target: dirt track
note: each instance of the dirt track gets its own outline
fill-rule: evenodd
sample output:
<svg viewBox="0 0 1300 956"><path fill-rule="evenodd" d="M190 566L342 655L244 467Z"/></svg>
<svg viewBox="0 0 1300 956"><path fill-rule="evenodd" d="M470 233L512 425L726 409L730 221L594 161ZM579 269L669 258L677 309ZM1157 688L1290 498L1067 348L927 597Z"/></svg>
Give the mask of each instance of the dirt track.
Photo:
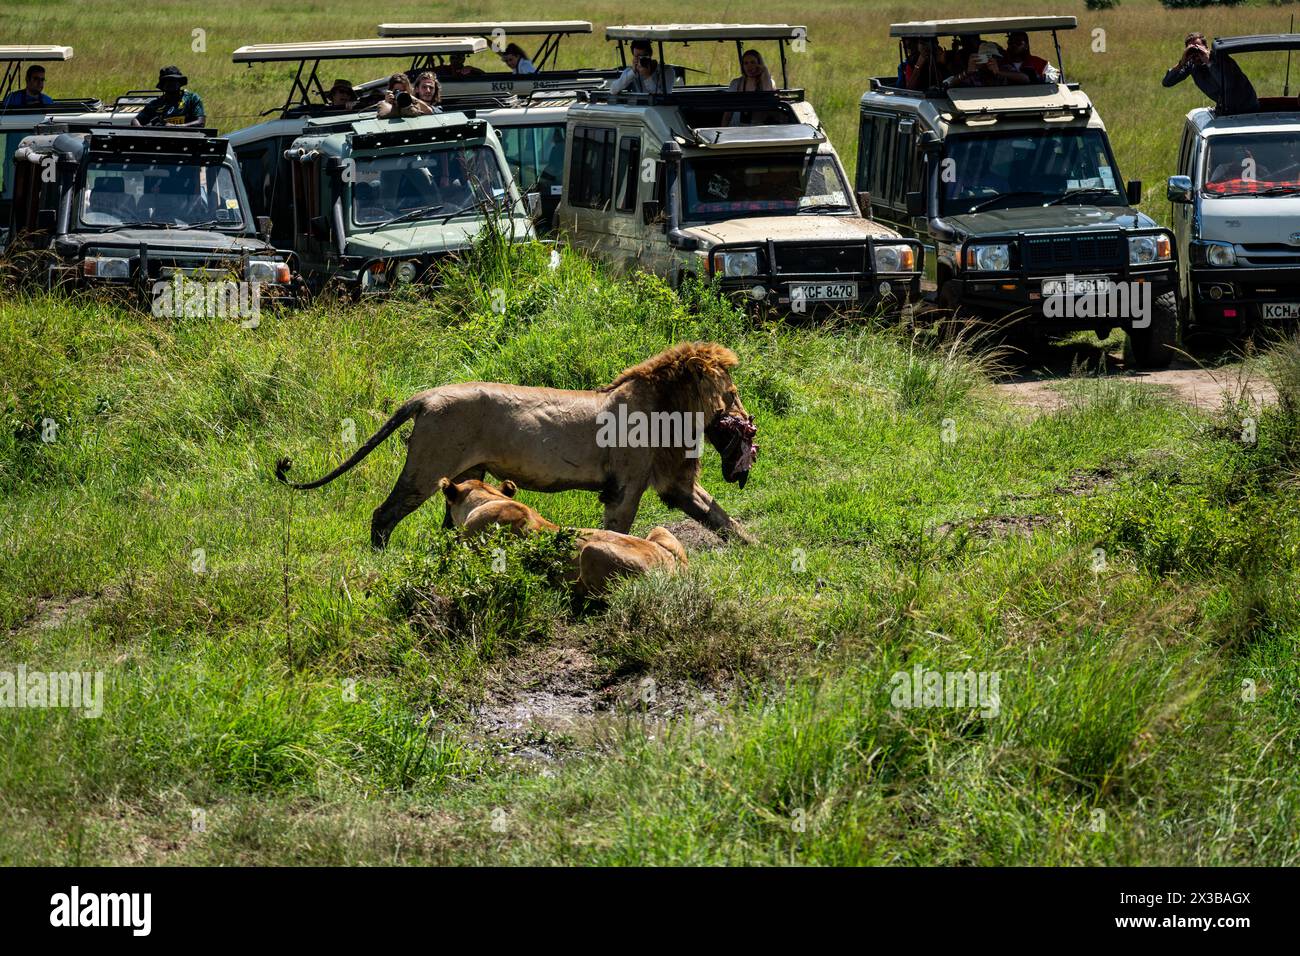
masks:
<svg viewBox="0 0 1300 956"><path fill-rule="evenodd" d="M1276 393L1258 368L1249 368L1239 360L1215 366L1207 357L1197 356L1176 362L1170 369L1155 371L1126 369L1120 352L1103 352L1100 347L1075 347L1056 348L1047 360L1026 361L995 387L1015 404L1044 411L1054 411L1072 404L1068 395L1059 386L1069 379L1076 363L1080 363L1088 375L1095 376L1103 366L1101 360L1104 354L1104 377L1144 383L1169 391L1186 404L1209 411L1221 408L1225 398L1243 396L1256 406L1276 401Z"/></svg>

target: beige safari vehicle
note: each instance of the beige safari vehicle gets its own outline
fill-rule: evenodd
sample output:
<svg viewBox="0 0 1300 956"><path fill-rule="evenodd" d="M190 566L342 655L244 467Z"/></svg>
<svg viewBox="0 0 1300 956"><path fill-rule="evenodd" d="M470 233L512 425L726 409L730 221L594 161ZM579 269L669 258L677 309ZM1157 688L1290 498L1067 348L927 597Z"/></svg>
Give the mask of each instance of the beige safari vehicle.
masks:
<svg viewBox="0 0 1300 956"><path fill-rule="evenodd" d="M660 275L676 287L689 280L714 281L760 310L814 311L827 308L896 309L918 296L923 247L862 215L848 177L811 104L786 82L787 45L801 51L807 28L792 25L676 24L608 27L605 39L617 42L622 63L633 40L646 40L657 50L658 80L649 92L576 91L578 101L567 110L564 186L555 221L563 236L619 271L640 269ZM664 44L734 43L739 62L754 43L777 44L781 85L769 92L736 92L723 85L682 83L692 69L665 65Z"/></svg>

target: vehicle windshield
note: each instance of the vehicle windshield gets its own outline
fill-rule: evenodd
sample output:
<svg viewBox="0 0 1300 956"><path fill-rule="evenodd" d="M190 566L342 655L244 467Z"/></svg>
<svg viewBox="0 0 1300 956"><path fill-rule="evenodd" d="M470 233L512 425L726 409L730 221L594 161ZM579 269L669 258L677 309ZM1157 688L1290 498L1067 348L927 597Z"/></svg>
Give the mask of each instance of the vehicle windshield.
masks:
<svg viewBox="0 0 1300 956"><path fill-rule="evenodd" d="M939 166L939 185L943 214L963 214L990 208L1020 207L1049 204L1127 205L1104 133L1100 129L1059 129L1025 130L956 136L948 139L945 155Z"/></svg>
<svg viewBox="0 0 1300 956"><path fill-rule="evenodd" d="M485 201L500 208L507 203L509 193L494 152L488 146L453 147L364 158L357 161L352 205L354 222L359 225L378 225L402 219L409 221L479 215L481 206Z"/></svg>
<svg viewBox="0 0 1300 956"><path fill-rule="evenodd" d="M1209 196L1258 195L1277 194L1300 191L1300 130L1280 130L1276 132L1215 135L1209 138L1203 168L1205 172L1203 190Z"/></svg>
<svg viewBox="0 0 1300 956"><path fill-rule="evenodd" d="M88 227L115 228L133 224L159 225L180 228L196 227L226 229L243 227L244 214L232 171L226 166L202 166L194 164L153 164L91 161L87 168L85 185L81 191L79 203L79 222Z"/></svg>
<svg viewBox="0 0 1300 956"><path fill-rule="evenodd" d="M820 211L845 212L853 209L845 181L834 156L809 153L777 155L741 155L697 157L685 162L683 172L683 219L706 221L780 213L816 213Z"/></svg>

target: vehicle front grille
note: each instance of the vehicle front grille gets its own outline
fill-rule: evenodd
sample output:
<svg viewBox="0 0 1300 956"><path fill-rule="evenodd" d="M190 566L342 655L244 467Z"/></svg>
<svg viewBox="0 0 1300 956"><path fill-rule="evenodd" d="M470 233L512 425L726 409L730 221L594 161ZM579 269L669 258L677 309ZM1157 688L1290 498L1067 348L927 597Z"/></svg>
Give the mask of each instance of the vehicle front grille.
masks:
<svg viewBox="0 0 1300 956"><path fill-rule="evenodd" d="M867 242L829 244L805 243L776 243L774 249L774 271L779 274L860 274L867 271Z"/></svg>
<svg viewBox="0 0 1300 956"><path fill-rule="evenodd" d="M1262 243L1260 244L1245 244L1241 246L1242 253L1240 260L1244 265L1263 266L1289 266L1300 265L1300 248L1278 243Z"/></svg>
<svg viewBox="0 0 1300 956"><path fill-rule="evenodd" d="M1112 269L1122 267L1127 257L1125 237L1120 233L1108 234L1049 236L1032 236L1024 238L1022 254L1023 265L1026 270L1052 272L1089 269Z"/></svg>

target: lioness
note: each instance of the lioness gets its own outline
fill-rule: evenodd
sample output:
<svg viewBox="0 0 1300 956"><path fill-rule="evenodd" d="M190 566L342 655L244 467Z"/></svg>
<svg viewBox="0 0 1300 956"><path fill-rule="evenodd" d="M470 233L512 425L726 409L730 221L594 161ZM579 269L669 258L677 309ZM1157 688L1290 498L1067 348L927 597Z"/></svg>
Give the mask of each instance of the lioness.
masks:
<svg viewBox="0 0 1300 956"><path fill-rule="evenodd" d="M357 465L407 419L415 419L404 466L391 494L372 514L371 541L377 549L386 546L394 526L436 491L441 477L482 479L487 472L532 491L599 490L606 529L625 533L633 524L643 492L652 487L666 505L678 509L722 535L748 543L754 539L699 485L701 443L698 424L722 457L724 479L743 488L758 451L752 417L746 413L728 371L739 363L733 351L715 343L681 343L623 372L610 384L593 392L483 383L449 385L418 393L401 406L384 425L341 465L317 481L298 484L287 481L290 459L277 462L276 477L296 489L312 489L328 483ZM635 424L626 435L610 436L612 422Z"/></svg>
<svg viewBox="0 0 1300 956"><path fill-rule="evenodd" d="M603 594L617 578L647 573L659 567L671 573L689 564L684 548L671 532L660 526L652 529L645 538L600 529L581 529L576 532L577 550L572 578L579 592L592 596ZM509 527L521 537L540 531L559 531L559 526L542 517L536 510L514 499L517 489L513 481L505 481L499 489L475 478L456 483L445 477L438 484L447 500L448 513L454 526L474 534L494 524Z"/></svg>

